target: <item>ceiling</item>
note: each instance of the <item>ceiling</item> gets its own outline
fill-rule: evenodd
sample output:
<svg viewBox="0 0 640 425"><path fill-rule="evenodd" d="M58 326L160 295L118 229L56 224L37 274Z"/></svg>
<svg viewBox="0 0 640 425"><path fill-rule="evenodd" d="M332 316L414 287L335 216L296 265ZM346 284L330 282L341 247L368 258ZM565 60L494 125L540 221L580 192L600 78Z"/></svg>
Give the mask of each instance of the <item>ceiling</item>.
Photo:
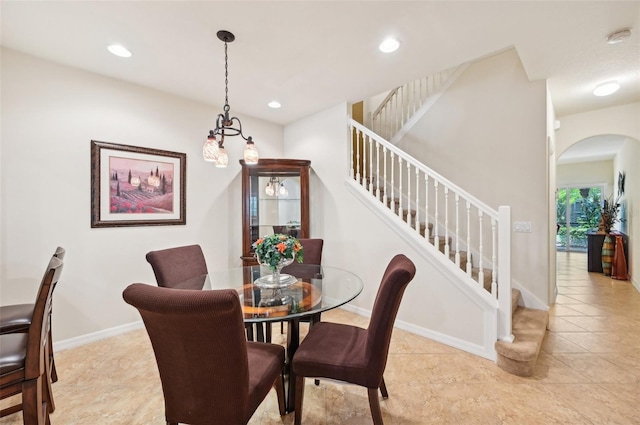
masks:
<svg viewBox="0 0 640 425"><path fill-rule="evenodd" d="M215 33L222 28L233 32L237 39L229 45L229 101L233 115L248 115L284 125L344 101L355 102L381 93L405 82L515 46L530 80L547 79L557 116L640 101L640 2L597 1L593 2L563 1L280 1L17 1L4 1L0 4L2 46L219 107L224 103L224 46ZM610 97L595 97L590 93L597 83L617 79L623 87ZM609 45L604 40L611 31L633 27L631 38L621 44ZM402 41L399 51L383 55L376 47L389 34ZM110 43L122 43L134 53L127 60L111 55L105 48ZM284 105L279 109L267 108L267 103L275 99Z"/></svg>

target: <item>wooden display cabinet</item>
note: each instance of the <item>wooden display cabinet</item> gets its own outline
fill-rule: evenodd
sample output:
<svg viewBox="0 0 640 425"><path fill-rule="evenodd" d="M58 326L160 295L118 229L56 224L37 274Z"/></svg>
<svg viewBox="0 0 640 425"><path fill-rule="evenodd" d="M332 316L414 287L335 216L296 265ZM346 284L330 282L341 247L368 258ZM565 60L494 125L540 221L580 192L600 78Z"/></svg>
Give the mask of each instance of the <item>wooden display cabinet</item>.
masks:
<svg viewBox="0 0 640 425"><path fill-rule="evenodd" d="M253 242L262 236L278 233L289 234L298 238L309 238L309 183L310 161L293 159L260 159L257 165L246 165L243 159L239 161L242 166L242 256L243 266L257 265L252 246Z"/></svg>

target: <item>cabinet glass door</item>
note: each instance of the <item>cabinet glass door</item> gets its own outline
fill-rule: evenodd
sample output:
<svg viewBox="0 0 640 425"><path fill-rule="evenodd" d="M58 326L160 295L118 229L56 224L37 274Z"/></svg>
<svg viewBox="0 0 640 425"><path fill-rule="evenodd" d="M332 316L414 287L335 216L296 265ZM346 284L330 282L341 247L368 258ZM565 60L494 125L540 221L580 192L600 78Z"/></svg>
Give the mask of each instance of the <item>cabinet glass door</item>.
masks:
<svg viewBox="0 0 640 425"><path fill-rule="evenodd" d="M309 181L310 161L294 159L261 159L257 165L247 165L241 160L243 168L242 176L243 244L242 260L244 265L256 265L252 245L258 238L276 233L280 233L300 238L309 238Z"/></svg>
<svg viewBox="0 0 640 425"><path fill-rule="evenodd" d="M300 180L299 176L265 177L258 178L259 195L257 204L260 227L259 232L261 236L276 233L288 234L297 237L299 232L301 219L300 188Z"/></svg>

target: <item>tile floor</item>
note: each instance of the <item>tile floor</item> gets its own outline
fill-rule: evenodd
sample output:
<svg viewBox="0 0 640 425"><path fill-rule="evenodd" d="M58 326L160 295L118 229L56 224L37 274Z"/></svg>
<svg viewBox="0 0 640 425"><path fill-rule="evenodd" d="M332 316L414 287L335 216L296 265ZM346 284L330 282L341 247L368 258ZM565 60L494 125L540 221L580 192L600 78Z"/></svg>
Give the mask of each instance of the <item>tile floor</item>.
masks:
<svg viewBox="0 0 640 425"><path fill-rule="evenodd" d="M394 333L385 377L390 398L381 402L385 425L458 424L640 424L640 295L628 281L616 281L599 274L586 272L586 254L558 253L558 302L550 311L550 328L533 377L522 378L508 374L489 361L398 329ZM164 424L162 393L153 355L145 331L141 330L55 354L61 379L54 386L57 409L51 418L54 425L120 424L125 425ZM371 423L366 390L359 387L323 382L317 388L309 378L306 387L303 425L342 424L354 425ZM293 414L279 417L273 390L253 416L251 424L293 424ZM350 322L366 327L367 319L344 311L334 311L322 316L324 320ZM0 419L0 424L22 424L21 413ZM278 325L273 335L280 335Z"/></svg>

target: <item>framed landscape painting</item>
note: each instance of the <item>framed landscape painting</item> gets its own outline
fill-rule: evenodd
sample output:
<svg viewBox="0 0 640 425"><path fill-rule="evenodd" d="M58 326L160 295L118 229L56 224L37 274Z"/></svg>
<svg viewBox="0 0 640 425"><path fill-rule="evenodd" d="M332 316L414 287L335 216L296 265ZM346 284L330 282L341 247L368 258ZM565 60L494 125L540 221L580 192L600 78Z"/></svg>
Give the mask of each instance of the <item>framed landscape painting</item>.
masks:
<svg viewBox="0 0 640 425"><path fill-rule="evenodd" d="M91 140L91 228L110 227L164 225L186 225L186 154L162 150L97 141Z"/></svg>

